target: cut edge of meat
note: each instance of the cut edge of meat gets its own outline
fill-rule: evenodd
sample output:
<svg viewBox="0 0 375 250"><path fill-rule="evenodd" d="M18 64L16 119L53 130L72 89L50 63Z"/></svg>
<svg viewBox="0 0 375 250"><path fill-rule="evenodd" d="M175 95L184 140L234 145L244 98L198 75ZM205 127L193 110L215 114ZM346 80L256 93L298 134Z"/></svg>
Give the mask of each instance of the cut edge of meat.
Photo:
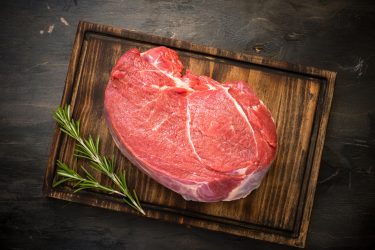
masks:
<svg viewBox="0 0 375 250"><path fill-rule="evenodd" d="M229 193L227 197L222 201L230 201L242 198L244 198L247 196L260 186L264 176L265 176L269 169L269 166L267 166L257 170L246 176L244 180L242 181L240 185L239 185Z"/></svg>

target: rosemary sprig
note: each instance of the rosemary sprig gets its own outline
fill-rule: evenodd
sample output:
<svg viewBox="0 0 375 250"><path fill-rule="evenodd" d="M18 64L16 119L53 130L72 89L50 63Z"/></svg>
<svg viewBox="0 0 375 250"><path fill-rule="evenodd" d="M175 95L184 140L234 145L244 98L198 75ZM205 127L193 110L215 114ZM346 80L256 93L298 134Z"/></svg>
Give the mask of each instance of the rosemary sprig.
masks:
<svg viewBox="0 0 375 250"><path fill-rule="evenodd" d="M123 171L118 176L114 171L115 161L114 156L110 159L99 154L99 146L100 142L98 137L95 142L91 136L86 139L82 138L80 134L80 123L71 118L70 110L70 106L66 104L66 106L58 108L54 114L54 118L60 126L61 131L68 135L76 141L75 154L76 157L85 159L89 161L89 166L105 175L114 183L118 190L101 185L84 167L81 167L85 174L84 178L66 164L58 160L57 163L57 175L62 178L53 184L54 187L66 182L74 182L75 193L76 192L86 189L94 189L103 191L112 194L116 194L122 196L124 202L144 215L145 213L134 190L130 192L127 185L125 171Z"/></svg>

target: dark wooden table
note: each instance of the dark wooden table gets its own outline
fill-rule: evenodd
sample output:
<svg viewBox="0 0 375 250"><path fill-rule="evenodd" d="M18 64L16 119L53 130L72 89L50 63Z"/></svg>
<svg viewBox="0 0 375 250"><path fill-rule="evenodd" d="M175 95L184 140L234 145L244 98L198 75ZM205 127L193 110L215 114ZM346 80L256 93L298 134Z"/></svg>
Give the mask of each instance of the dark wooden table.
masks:
<svg viewBox="0 0 375 250"><path fill-rule="evenodd" d="M45 198L42 194L43 177L55 125L50 114L59 104L63 89L69 59L78 21L85 20L193 42L240 52L244 52L296 63L324 68L338 72L334 101L328 129L306 248L311 249L329 248L346 249L370 248L375 246L375 37L375 5L370 1L233 1L105 1L29 1L1 1L0 6L0 17L2 30L0 36L0 248L15 249L272 249L287 249L288 247L167 223L116 212Z"/></svg>

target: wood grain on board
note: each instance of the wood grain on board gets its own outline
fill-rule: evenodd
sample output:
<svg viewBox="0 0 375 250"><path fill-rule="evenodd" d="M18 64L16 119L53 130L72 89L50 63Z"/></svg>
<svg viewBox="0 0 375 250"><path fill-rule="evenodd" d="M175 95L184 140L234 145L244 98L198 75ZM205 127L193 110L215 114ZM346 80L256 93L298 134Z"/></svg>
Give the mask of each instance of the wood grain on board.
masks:
<svg viewBox="0 0 375 250"><path fill-rule="evenodd" d="M126 169L129 187L134 187L147 213L147 217L253 238L302 247L304 246L311 212L328 118L332 99L336 74L334 72L280 62L241 53L236 53L168 38L163 38L92 23L80 22L73 49L64 92L61 104L71 104L73 111L73 117L81 121L81 131L84 136L90 135L101 137L101 152L106 155L115 155L117 160L117 170ZM229 202L205 203L186 201L179 195L163 187L138 170L117 149L108 131L103 114L103 104L104 90L108 81L110 72L116 61L124 52L131 48L136 47L142 51L161 45L167 46L177 51L185 67L194 73L208 75L218 81L243 80L249 83L271 111L277 124L278 144L278 153L275 161L259 188L246 198ZM55 161L60 159L76 169L80 164L73 156L74 142L56 129L45 176L44 191L47 196L130 213L135 213L116 197L107 194L91 191L75 193L68 187L51 188L55 177ZM105 184L109 184L108 180L93 172Z"/></svg>

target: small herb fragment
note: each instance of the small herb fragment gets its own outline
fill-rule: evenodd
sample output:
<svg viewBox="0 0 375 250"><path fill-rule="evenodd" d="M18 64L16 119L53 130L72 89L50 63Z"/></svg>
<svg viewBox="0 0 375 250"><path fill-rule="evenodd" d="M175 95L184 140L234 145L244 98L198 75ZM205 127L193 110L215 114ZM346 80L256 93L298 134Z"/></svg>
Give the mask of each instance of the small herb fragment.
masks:
<svg viewBox="0 0 375 250"><path fill-rule="evenodd" d="M98 137L95 142L91 136L86 139L82 138L80 134L80 123L71 118L70 110L70 106L66 105L57 109L53 116L59 125L62 132L68 135L76 141L75 152L76 157L85 159L89 162L89 166L108 177L116 186L117 190L100 184L82 165L81 167L86 176L82 176L63 162L59 160L57 162L57 175L61 178L52 185L55 187L66 182L70 182L74 183L75 192L76 192L86 189L93 189L103 191L110 194L116 194L122 197L124 202L145 216L145 213L140 203L135 191L131 192L127 186L125 170L118 175L114 172L115 160L114 158L110 159L99 154L99 146L100 142Z"/></svg>

